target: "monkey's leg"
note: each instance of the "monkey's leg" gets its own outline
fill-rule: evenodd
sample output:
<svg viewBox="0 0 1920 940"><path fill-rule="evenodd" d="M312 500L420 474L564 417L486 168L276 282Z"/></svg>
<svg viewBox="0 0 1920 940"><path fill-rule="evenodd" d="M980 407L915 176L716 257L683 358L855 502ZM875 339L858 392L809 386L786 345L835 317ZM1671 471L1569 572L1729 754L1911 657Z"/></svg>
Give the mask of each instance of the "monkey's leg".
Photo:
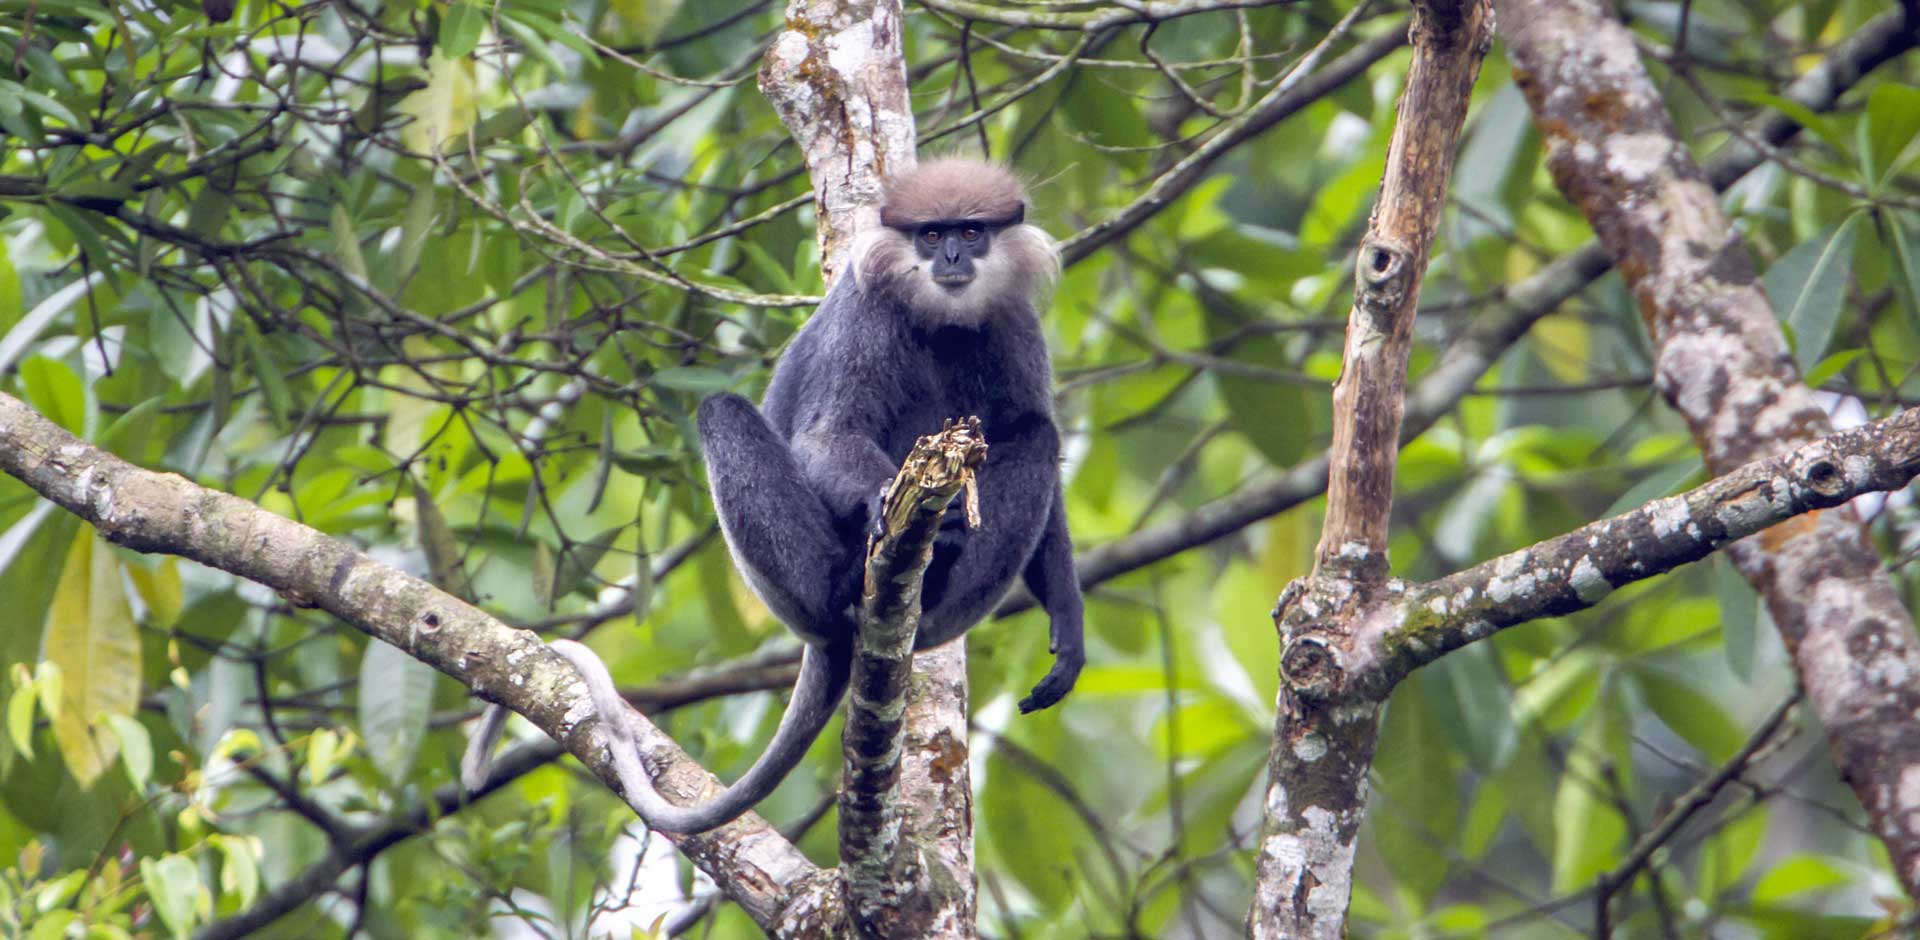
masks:
<svg viewBox="0 0 1920 940"><path fill-rule="evenodd" d="M739 395L721 394L707 398L698 409L699 429L716 513L731 554L749 585L778 618L810 643L829 643L847 634L847 609L858 582L846 574L855 567L826 505L807 483L792 450L752 404Z"/></svg>
<svg viewBox="0 0 1920 940"><path fill-rule="evenodd" d="M771 793L799 762L830 720L847 687L850 673L850 650L844 643L828 649L807 644L789 707L767 748L743 776L710 801L688 808L667 802L640 761L629 705L618 693L602 661L588 647L570 640L557 640L551 646L570 661L584 678L595 709L611 736L610 751L626 802L652 830L698 834L733 821Z"/></svg>
<svg viewBox="0 0 1920 940"><path fill-rule="evenodd" d="M1055 656L1054 664L1048 673L1019 704L1021 713L1028 713L1054 705L1071 691L1085 662L1083 622L1083 601L1073 560L1073 550L1067 526L1061 487L1056 481L1046 530L1024 572L1024 581L1050 618L1050 650Z"/></svg>

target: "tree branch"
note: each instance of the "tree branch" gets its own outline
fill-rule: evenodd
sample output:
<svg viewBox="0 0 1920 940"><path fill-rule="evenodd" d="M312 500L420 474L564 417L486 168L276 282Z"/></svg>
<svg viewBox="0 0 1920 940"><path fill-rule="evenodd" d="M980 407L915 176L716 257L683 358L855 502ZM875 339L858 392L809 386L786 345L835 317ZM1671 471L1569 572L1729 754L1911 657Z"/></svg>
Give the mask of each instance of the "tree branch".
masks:
<svg viewBox="0 0 1920 940"><path fill-rule="evenodd" d="M1613 266L1603 246L1595 241L1553 260L1536 273L1508 287L1493 310L1477 312L1474 321L1408 393L1401 443L1411 440L1452 409L1500 355L1540 320L1606 273ZM1211 542L1316 497L1326 489L1328 457L1324 452L1285 470L1266 474L1169 522L1147 528L1080 554L1075 567L1087 589L1197 546ZM1841 94L1867 73L1920 44L1920 34L1907 28L1899 10L1874 18L1828 52L1826 57L1783 90L1782 97L1816 112L1829 111ZM1707 160L1704 171L1715 190L1724 190L1760 164L1764 156L1736 140ZM1801 126L1781 112L1765 111L1748 125L1748 132L1776 146L1796 136ZM1019 590L998 609L996 616L1009 616L1033 606L1031 595Z"/></svg>
<svg viewBox="0 0 1920 940"><path fill-rule="evenodd" d="M1583 527L1428 583L1390 586L1383 601L1362 615L1360 628L1344 643L1317 631L1290 638L1281 665L1283 676L1295 690L1315 698L1379 699L1410 671L1507 627L1592 607L1614 590L1708 556L1717 549L1801 515L1842 504L1862 494L1904 488L1920 470L1920 408L1749 463L1689 491Z"/></svg>
<svg viewBox="0 0 1920 940"><path fill-rule="evenodd" d="M1387 582L1387 525L1404 401L1403 392L1420 287L1472 87L1492 37L1492 12L1489 0L1429 0L1416 3L1411 34L1414 55L1388 152L1386 172L1369 230L1358 252L1354 303L1349 320L1342 371L1333 393L1335 426L1330 461L1327 516L1304 602L1289 608L1284 596L1275 613L1286 639L1311 628L1349 637L1360 624L1366 603ZM1342 937L1352 888L1354 850L1365 808L1366 776L1377 741L1380 698L1332 705L1298 695L1283 685L1278 698L1248 934L1255 940Z"/></svg>
<svg viewBox="0 0 1920 940"><path fill-rule="evenodd" d="M969 520L978 520L971 487L975 469L985 460L987 448L977 419L969 418L919 440L890 485L882 507L885 534L869 548L862 604L861 632L854 654L847 723L843 732L844 778L839 804L840 849L850 911L861 937L921 936L937 912L952 907L967 909L970 891L949 898L941 886L957 883L951 879L929 877L930 867L914 842L900 839L903 812L900 788L904 707L919 623L922 581L942 519L954 496L966 488Z"/></svg>
<svg viewBox="0 0 1920 940"><path fill-rule="evenodd" d="M1549 167L1561 189L1586 215L1633 290L1655 350L1655 385L1686 421L1711 471L1718 473L1827 435L1832 425L1798 375L1741 235L1721 208L1706 175L1679 139L1658 88L1640 61L1632 35L1606 5L1588 0L1501 0L1501 18L1517 77L1547 144ZM1920 899L1920 785L1920 722L1920 649L1913 622L1856 513L1842 510L1800 517L1729 549L1731 558L1767 603L1816 714L1826 729L1836 765L1864 806L1908 894ZM1907 33L1919 26L1911 3L1899 15Z"/></svg>
<svg viewBox="0 0 1920 940"><path fill-rule="evenodd" d="M180 476L143 470L71 435L9 395L0 392L0 469L94 526L111 541L140 552L175 554L271 587L295 605L322 609L449 675L482 696L512 708L555 739L611 788L618 786L605 735L574 669L530 631L514 630L468 604L316 530L274 514L240 498L200 486ZM750 814L721 829L697 835L667 834L667 838L726 889L758 923L771 924L785 902L784 891L817 869L761 818ZM651 760L660 789L682 803L702 800L721 786L653 724L636 716L632 724Z"/></svg>

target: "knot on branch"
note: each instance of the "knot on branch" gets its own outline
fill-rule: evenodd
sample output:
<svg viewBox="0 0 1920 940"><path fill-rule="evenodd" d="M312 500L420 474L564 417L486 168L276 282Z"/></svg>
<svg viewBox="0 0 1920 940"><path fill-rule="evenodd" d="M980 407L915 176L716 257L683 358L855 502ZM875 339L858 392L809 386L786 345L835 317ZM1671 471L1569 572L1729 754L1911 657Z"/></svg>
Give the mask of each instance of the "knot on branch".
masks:
<svg viewBox="0 0 1920 940"><path fill-rule="evenodd" d="M1282 678L1301 697L1317 700L1329 699L1338 691L1345 673L1345 667L1339 650L1320 636L1312 634L1304 634L1290 638L1281 657L1280 670Z"/></svg>
<svg viewBox="0 0 1920 940"><path fill-rule="evenodd" d="M1801 485L1814 493L1827 498L1836 498L1847 492L1849 485L1846 474L1841 467L1823 447L1816 452L1805 455L1795 462L1794 472Z"/></svg>
<svg viewBox="0 0 1920 940"><path fill-rule="evenodd" d="M1356 259L1356 298L1376 329L1385 332L1389 330L1392 316L1401 309L1419 272L1410 262L1412 252L1407 246L1393 239L1377 234L1371 234L1361 244Z"/></svg>

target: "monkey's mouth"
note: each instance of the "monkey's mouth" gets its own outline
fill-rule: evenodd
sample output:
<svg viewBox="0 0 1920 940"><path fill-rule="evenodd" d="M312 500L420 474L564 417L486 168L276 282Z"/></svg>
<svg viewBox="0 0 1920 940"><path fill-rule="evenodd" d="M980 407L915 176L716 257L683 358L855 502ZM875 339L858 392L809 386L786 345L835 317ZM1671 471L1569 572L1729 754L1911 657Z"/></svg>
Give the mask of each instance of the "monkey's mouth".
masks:
<svg viewBox="0 0 1920 940"><path fill-rule="evenodd" d="M973 276L968 274L952 273L932 275L933 282L946 288L951 292L958 292L972 282Z"/></svg>

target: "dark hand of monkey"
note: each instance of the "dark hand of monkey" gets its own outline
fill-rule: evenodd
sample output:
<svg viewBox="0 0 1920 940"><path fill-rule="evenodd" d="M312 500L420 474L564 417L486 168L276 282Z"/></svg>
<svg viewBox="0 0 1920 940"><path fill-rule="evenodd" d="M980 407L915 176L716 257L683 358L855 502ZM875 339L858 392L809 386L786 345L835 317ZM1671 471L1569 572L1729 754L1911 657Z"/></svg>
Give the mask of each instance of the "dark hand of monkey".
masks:
<svg viewBox="0 0 1920 940"><path fill-rule="evenodd" d="M1050 707L1060 701L1071 691L1084 664L1084 654L1078 651L1064 652L1056 651L1058 655L1053 666L1049 672L1018 705L1020 712L1026 714Z"/></svg>

